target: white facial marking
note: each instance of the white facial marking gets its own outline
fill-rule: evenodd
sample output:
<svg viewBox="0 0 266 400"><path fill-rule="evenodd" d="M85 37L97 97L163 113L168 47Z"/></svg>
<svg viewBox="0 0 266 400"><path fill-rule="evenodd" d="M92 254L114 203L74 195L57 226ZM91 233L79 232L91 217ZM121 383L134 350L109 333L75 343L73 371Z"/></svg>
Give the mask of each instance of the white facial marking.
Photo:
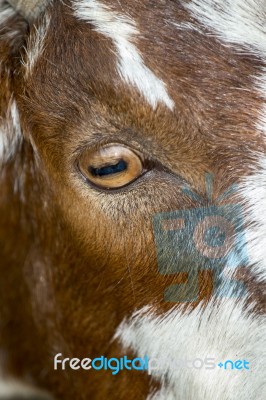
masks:
<svg viewBox="0 0 266 400"><path fill-rule="evenodd" d="M151 359L162 360L161 369L151 371L151 376L162 384L161 390L150 394L149 400L181 399L188 400L236 400L240 398L244 400L254 399L259 400L265 399L266 387L263 364L266 359L266 338L265 334L266 326L264 318L248 316L246 306L242 302L237 303L232 299L223 299L220 304L215 305L211 302L204 309L196 308L190 313L182 314L181 311L173 310L163 315L157 316L147 307L137 312L129 319L124 320L118 328L115 336L121 343L124 349L131 349L139 357L147 356ZM215 359L215 369L197 368L180 368L180 360L193 360L197 358L210 363L205 358ZM218 363L227 361L229 359L234 361L245 360L249 362L250 370L223 370L218 367Z"/></svg>
<svg viewBox="0 0 266 400"><path fill-rule="evenodd" d="M96 31L112 39L116 47L118 55L117 69L121 77L126 83L135 86L154 109L158 103L162 103L172 110L174 107L174 102L169 96L167 92L165 83L156 76L144 63L141 55L134 42L139 33L133 20L126 16L121 15L111 10L106 6L95 0L74 1L75 17L93 24Z"/></svg>
<svg viewBox="0 0 266 400"><path fill-rule="evenodd" d="M219 0L193 0L186 2L182 1L183 6L203 25L211 30L220 37L223 41L237 45L241 45L246 46L264 55L266 52L266 43L265 39L266 33L266 3L261 1L253 0L227 0L223 1Z"/></svg>
<svg viewBox="0 0 266 400"><path fill-rule="evenodd" d="M241 192L246 202L247 210L245 217L245 221L247 225L245 232L247 242L246 246L248 253L248 263L252 266L252 270L255 274L258 280L266 283L266 157L262 155L258 163L258 168L256 172L245 179L241 189ZM266 297L266 290L265 295Z"/></svg>

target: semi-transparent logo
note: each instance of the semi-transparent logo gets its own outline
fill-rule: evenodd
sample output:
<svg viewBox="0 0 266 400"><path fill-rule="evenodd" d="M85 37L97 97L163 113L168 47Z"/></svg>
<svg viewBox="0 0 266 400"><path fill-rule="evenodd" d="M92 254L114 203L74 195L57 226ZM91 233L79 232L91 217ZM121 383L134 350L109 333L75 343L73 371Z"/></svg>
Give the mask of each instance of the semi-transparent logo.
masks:
<svg viewBox="0 0 266 400"><path fill-rule="evenodd" d="M188 188L184 188L184 192L197 201L200 206L195 208L157 214L154 217L153 222L159 272L163 275L173 275L183 272L187 273L187 280L185 284L175 284L166 289L164 295L165 300L171 302L189 302L196 301L199 297L199 272L205 270L213 270L213 279L214 295L221 297L239 297L245 294L244 284L236 280L235 275L236 269L247 266L247 257L242 205L234 203L226 203L227 199L236 191L236 186L232 187L224 194L214 201L212 197L212 175L207 175L206 180L206 187L208 203L206 207L206 199L202 199Z"/></svg>

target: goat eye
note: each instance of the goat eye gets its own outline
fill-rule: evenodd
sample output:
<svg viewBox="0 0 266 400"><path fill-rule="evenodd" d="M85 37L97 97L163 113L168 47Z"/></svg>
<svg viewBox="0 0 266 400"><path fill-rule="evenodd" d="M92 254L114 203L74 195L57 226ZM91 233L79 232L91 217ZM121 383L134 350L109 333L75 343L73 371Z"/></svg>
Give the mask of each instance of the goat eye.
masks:
<svg viewBox="0 0 266 400"><path fill-rule="evenodd" d="M108 189L114 189L121 188L131 183L142 175L144 169L141 158L134 152L125 146L119 145L109 145L95 151L84 151L79 158L78 163L79 170L88 181L101 188Z"/></svg>

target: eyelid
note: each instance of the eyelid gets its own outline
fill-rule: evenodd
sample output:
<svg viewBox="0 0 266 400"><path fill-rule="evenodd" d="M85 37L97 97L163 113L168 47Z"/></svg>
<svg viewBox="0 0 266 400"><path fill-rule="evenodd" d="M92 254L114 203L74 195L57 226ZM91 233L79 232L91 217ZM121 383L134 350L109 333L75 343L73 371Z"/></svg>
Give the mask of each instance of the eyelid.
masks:
<svg viewBox="0 0 266 400"><path fill-rule="evenodd" d="M110 138L105 137L99 138L99 137L92 141L84 141L78 146L73 155L76 159L82 152L86 150L86 149L94 151L100 150L101 148L106 147L110 145L120 145L129 148L139 156L143 161L146 160L154 164L158 162L158 161L153 155L151 151L149 151L137 141L133 140L125 141L125 140L115 136L108 137Z"/></svg>

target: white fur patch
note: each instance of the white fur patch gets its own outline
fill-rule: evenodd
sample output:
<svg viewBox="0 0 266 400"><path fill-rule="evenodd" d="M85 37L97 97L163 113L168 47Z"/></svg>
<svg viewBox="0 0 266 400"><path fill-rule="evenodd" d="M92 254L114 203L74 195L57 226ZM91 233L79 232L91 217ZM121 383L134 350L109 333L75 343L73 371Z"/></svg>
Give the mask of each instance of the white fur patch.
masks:
<svg viewBox="0 0 266 400"><path fill-rule="evenodd" d="M266 52L266 2L255 0L192 0L187 2L182 1L182 3L186 9L190 11L192 15L202 24L208 28L221 38L225 42L248 47L264 55Z"/></svg>
<svg viewBox="0 0 266 400"><path fill-rule="evenodd" d="M36 63L39 58L42 54L45 48L44 44L47 32L49 28L50 22L50 17L46 13L39 26L35 28L35 32L29 37L27 45L25 49L26 55L26 59L22 61L25 68L25 76L27 77L31 74Z"/></svg>
<svg viewBox="0 0 266 400"><path fill-rule="evenodd" d="M247 210L245 218L247 225L245 232L247 240L247 246L249 264L252 265L252 268L256 275L257 279L266 282L266 157L261 157L259 163L258 170L252 175L245 179L241 192L246 202ZM265 297L266 295L266 289L265 291Z"/></svg>
<svg viewBox="0 0 266 400"><path fill-rule="evenodd" d="M139 33L134 21L128 17L118 14L96 0L74 1L75 16L80 19L92 23L95 27L96 31L112 39L117 49L118 61L117 69L121 77L125 82L134 86L140 92L154 109L158 103L162 103L172 110L174 107L174 102L169 96L167 92L165 83L156 76L144 63L141 54L134 43L136 38Z"/></svg>
<svg viewBox="0 0 266 400"><path fill-rule="evenodd" d="M244 180L243 186L241 192L247 204L248 209L246 215L246 221L248 225L246 232L248 254L250 265L253 265L253 269L259 280L266 282L266 155L257 153L255 156L258 161L254 168L254 173ZM263 133L266 143L266 66L262 70L261 75L255 79L255 84L265 101L259 116L256 126L257 130ZM264 43L266 48L266 35L265 36ZM266 55L266 49L265 50L265 57Z"/></svg>
<svg viewBox="0 0 266 400"><path fill-rule="evenodd" d="M10 105L7 111L6 119L5 119L0 126L0 165L4 163L14 156L16 152L21 144L22 140L22 135L20 126L20 122L19 115L16 103L13 99L10 104Z"/></svg>
<svg viewBox="0 0 266 400"><path fill-rule="evenodd" d="M163 368L152 372L151 376L161 383L162 387L159 392L150 394L148 400L174 400L178 399L187 400L251 400L249 399L264 400L266 393L265 367L266 353L265 318L249 316L243 303L237 303L231 299L223 299L220 304L216 305L212 302L204 309L197 308L190 313L183 314L177 310L173 310L161 316L155 316L151 310L147 307L137 312L129 319L122 322L117 331L115 336L122 344L125 349L132 349L137 356L153 358L163 361ZM245 359L250 363L250 370L224 370L217 367L213 369L193 369L174 367L176 361L199 358L204 360L207 358L215 358L216 364L230 359L234 361Z"/></svg>

